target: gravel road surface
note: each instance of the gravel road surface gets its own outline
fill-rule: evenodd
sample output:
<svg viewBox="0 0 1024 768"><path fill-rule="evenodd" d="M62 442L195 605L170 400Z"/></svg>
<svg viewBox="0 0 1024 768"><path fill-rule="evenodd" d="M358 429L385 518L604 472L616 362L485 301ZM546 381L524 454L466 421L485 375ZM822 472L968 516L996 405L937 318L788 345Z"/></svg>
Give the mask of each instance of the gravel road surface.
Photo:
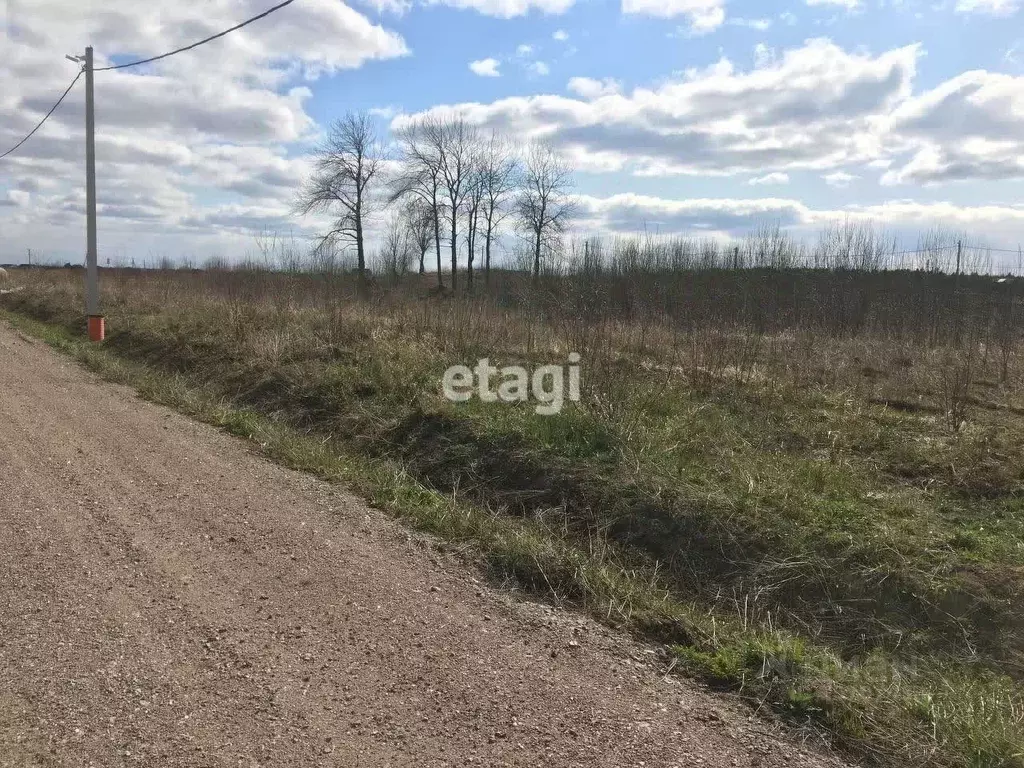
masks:
<svg viewBox="0 0 1024 768"><path fill-rule="evenodd" d="M126 389L110 385L0 322L0 766L610 766L838 766L842 764L751 715L745 707L669 676L651 650L581 617L514 599L478 581L479 574L343 490L270 463L254 454L246 443L139 399Z"/></svg>

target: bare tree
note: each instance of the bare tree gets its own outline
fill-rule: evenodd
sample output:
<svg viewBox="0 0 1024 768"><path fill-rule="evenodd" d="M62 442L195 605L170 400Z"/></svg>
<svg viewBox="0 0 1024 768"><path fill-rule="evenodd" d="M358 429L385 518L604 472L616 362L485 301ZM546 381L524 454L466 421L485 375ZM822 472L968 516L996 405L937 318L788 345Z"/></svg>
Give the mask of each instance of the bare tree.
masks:
<svg viewBox="0 0 1024 768"><path fill-rule="evenodd" d="M450 231L451 266L452 270L451 278L453 290L457 288L458 224L462 210L471 189L473 162L477 139L476 131L461 117L453 117L441 121L432 136L438 142L436 147L440 161L441 178L447 198L446 210Z"/></svg>
<svg viewBox="0 0 1024 768"><path fill-rule="evenodd" d="M508 204L520 180L521 165L517 155L508 141L493 132L490 139L482 150L479 171L482 183L484 196L482 210L484 225L484 274L485 286L490 284L490 276L492 245L497 236L500 225L512 211L512 207Z"/></svg>
<svg viewBox="0 0 1024 768"><path fill-rule="evenodd" d="M471 293L473 289L474 269L474 263L476 258L478 226L486 195L483 170L482 152L476 151L472 157L465 202L466 223L467 261L466 279L467 291Z"/></svg>
<svg viewBox="0 0 1024 768"><path fill-rule="evenodd" d="M539 279L542 253L546 250L554 250L576 211L576 202L570 197L569 192L573 185L572 170L548 145L536 144L530 147L526 160L521 185L516 198L515 205L519 228L530 237L533 257L533 280Z"/></svg>
<svg viewBox="0 0 1024 768"><path fill-rule="evenodd" d="M405 276L409 271L415 257L414 246L407 223L402 215L398 214L390 217L384 230L377 259L381 271L390 278L396 281Z"/></svg>
<svg viewBox="0 0 1024 768"><path fill-rule="evenodd" d="M324 213L333 216L332 229L320 236L317 250L333 247L338 241L355 246L360 286L366 287L366 264L364 240L365 221L372 211L374 198L371 194L371 186L382 171L386 154L368 115L351 113L332 124L327 137L315 152L316 162L313 174L300 191L296 206L301 214Z"/></svg>
<svg viewBox="0 0 1024 768"><path fill-rule="evenodd" d="M442 200L441 149L443 145L440 121L428 118L412 124L399 131L397 137L401 150L401 162L399 172L393 181L390 203L403 198L417 201L425 207L433 226L433 242L436 254L436 273L439 288L444 286L441 256L440 224L444 206ZM423 266L421 258L421 273Z"/></svg>
<svg viewBox="0 0 1024 768"><path fill-rule="evenodd" d="M418 270L421 275L425 273L425 262L426 254L435 242L437 226L437 221L429 205L417 197L409 199L403 207L401 214L408 232L410 241L418 258Z"/></svg>
<svg viewBox="0 0 1024 768"><path fill-rule="evenodd" d="M338 274L343 269L344 259L340 256L338 246L332 243L316 248L310 255L310 266L314 272L318 273L326 277L332 277Z"/></svg>

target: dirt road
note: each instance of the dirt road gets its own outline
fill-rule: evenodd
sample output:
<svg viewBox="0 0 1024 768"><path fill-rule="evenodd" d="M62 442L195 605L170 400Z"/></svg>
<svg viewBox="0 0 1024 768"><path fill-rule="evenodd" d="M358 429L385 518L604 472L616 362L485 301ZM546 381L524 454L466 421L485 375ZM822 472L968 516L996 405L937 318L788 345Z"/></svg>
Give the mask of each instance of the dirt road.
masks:
<svg viewBox="0 0 1024 768"><path fill-rule="evenodd" d="M673 766L816 766L840 764L802 747L731 703L664 675L649 652L583 619L515 601L476 582L472 574L344 491L257 458L244 443L99 381L38 342L25 340L0 322L0 766Z"/></svg>

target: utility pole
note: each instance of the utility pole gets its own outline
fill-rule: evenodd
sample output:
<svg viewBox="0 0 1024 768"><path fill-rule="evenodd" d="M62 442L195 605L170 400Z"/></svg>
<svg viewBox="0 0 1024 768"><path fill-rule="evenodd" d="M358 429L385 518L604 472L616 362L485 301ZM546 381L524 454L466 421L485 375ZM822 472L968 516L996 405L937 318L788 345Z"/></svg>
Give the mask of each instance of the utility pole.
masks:
<svg viewBox="0 0 1024 768"><path fill-rule="evenodd" d="M86 47L85 56L65 56L68 60L82 64L86 79L86 203L87 225L86 279L85 290L88 334L91 341L98 342L103 341L105 334L105 321L99 310L99 296L98 277L95 148L94 75L93 47Z"/></svg>
<svg viewBox="0 0 1024 768"><path fill-rule="evenodd" d="M97 213L96 190L95 147L94 76L93 49L90 45L85 51L86 129L86 196L87 230L86 299L86 311L88 319L88 332L90 340L96 342L103 341L105 334L104 319L99 310L99 300L97 252Z"/></svg>

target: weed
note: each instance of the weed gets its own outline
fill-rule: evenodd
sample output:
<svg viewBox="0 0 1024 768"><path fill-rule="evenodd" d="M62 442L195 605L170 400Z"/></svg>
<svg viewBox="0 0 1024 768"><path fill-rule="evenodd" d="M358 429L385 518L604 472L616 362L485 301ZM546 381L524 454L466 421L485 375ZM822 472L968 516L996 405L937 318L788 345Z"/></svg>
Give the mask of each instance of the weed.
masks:
<svg viewBox="0 0 1024 768"><path fill-rule="evenodd" d="M131 383L144 395L258 443L268 456L347 485L390 512L473 553L495 578L670 645L680 669L736 690L802 724L826 731L853 751L895 764L907 760L938 765L1020 765L1023 580L1022 419L1012 390L982 392L978 383L1017 358L969 356L970 371L948 387L941 382L950 347L915 347L862 332L857 336L676 326L668 322L617 322L599 312L585 331L547 309L532 317L487 301L400 297L342 302L329 294L305 295L300 276L222 274L125 276L108 281L110 341L91 347L79 337L78 287L49 275L3 300L13 320L117 382ZM528 362L564 359L570 338L586 340L584 400L553 417L539 417L529 408L444 402L438 383L447 365L484 356Z"/></svg>

